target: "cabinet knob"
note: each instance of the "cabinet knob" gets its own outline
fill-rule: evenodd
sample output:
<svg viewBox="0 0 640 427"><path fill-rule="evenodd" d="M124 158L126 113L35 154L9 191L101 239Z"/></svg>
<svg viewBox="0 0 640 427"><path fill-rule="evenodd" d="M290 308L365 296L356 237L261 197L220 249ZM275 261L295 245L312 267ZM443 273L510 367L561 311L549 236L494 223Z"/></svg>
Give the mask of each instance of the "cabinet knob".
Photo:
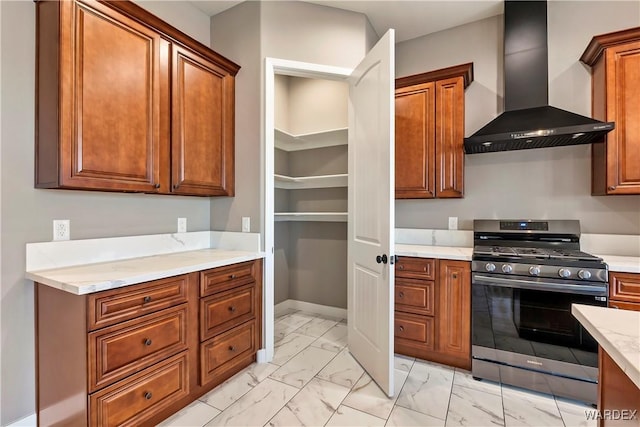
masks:
<svg viewBox="0 0 640 427"><path fill-rule="evenodd" d="M229 351L234 352L236 351L236 347L234 346L230 346L228 347Z"/></svg>
<svg viewBox="0 0 640 427"><path fill-rule="evenodd" d="M608 190L612 191L616 189L616 186L610 186L609 185Z"/></svg>
<svg viewBox="0 0 640 427"><path fill-rule="evenodd" d="M150 296L145 296L143 299L143 303L148 303L152 301L152 297Z"/></svg>
<svg viewBox="0 0 640 427"><path fill-rule="evenodd" d="M610 305L610 308L619 309L619 307L615 305Z"/></svg>
<svg viewBox="0 0 640 427"><path fill-rule="evenodd" d="M148 346L152 345L152 340L148 338L144 339L143 344L146 346Z"/></svg>
<svg viewBox="0 0 640 427"><path fill-rule="evenodd" d="M235 279L237 276L234 274L230 274L229 277L231 279Z"/></svg>
<svg viewBox="0 0 640 427"><path fill-rule="evenodd" d="M146 400L150 400L152 397L152 393L147 391L147 392L144 393L144 397Z"/></svg>
<svg viewBox="0 0 640 427"><path fill-rule="evenodd" d="M229 309L228 310L232 313L234 313L236 310L235 306L231 306L227 308Z"/></svg>
<svg viewBox="0 0 640 427"><path fill-rule="evenodd" d="M399 331L402 332L404 331L404 327L403 326L399 326Z"/></svg>
<svg viewBox="0 0 640 427"><path fill-rule="evenodd" d="M175 184L172 186L173 190L177 190L179 186L176 184Z"/></svg>
<svg viewBox="0 0 640 427"><path fill-rule="evenodd" d="M155 189L159 189L160 188L160 184L155 184L154 187Z"/></svg>
<svg viewBox="0 0 640 427"><path fill-rule="evenodd" d="M399 292L399 294L398 294L400 298L403 298L404 297L404 293L403 292Z"/></svg>
<svg viewBox="0 0 640 427"><path fill-rule="evenodd" d="M397 265L397 266L399 270L403 270L404 269L404 265L400 264Z"/></svg>
<svg viewBox="0 0 640 427"><path fill-rule="evenodd" d="M458 276L457 273L453 273L455 274L452 274L452 277L455 279L457 279Z"/></svg>

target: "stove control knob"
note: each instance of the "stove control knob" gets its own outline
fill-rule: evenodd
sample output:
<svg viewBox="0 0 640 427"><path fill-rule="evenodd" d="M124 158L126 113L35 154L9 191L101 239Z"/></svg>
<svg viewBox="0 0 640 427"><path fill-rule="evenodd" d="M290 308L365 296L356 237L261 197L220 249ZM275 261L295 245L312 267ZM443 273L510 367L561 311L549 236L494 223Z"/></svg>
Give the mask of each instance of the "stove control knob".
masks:
<svg viewBox="0 0 640 427"><path fill-rule="evenodd" d="M533 266L529 268L529 274L533 276L537 276L540 275L541 271L540 267L536 266Z"/></svg>
<svg viewBox="0 0 640 427"><path fill-rule="evenodd" d="M559 276L563 278L567 278L571 276L571 272L569 269L561 268L558 272Z"/></svg>
<svg viewBox="0 0 640 427"><path fill-rule="evenodd" d="M511 273L513 270L512 266L508 264L504 264L502 267L502 271L505 273Z"/></svg>
<svg viewBox="0 0 640 427"><path fill-rule="evenodd" d="M591 278L591 272L590 272L587 270L581 270L578 272L578 276L580 279L587 280Z"/></svg>
<svg viewBox="0 0 640 427"><path fill-rule="evenodd" d="M495 271L496 267L495 264L491 263L487 263L485 266L486 271L491 272Z"/></svg>

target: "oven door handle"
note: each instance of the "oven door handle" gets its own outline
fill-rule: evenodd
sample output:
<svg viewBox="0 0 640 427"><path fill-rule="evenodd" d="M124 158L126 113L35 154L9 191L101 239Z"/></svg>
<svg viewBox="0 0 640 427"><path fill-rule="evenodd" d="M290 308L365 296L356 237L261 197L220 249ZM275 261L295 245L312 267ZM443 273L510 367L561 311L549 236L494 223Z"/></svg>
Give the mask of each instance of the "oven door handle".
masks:
<svg viewBox="0 0 640 427"><path fill-rule="evenodd" d="M513 278L508 279L499 277L486 276L478 274L472 274L472 284L488 285L509 288L513 288L533 290L540 290L563 293L581 294L599 296L607 296L607 286L594 286L564 283L561 284L549 282L525 280Z"/></svg>

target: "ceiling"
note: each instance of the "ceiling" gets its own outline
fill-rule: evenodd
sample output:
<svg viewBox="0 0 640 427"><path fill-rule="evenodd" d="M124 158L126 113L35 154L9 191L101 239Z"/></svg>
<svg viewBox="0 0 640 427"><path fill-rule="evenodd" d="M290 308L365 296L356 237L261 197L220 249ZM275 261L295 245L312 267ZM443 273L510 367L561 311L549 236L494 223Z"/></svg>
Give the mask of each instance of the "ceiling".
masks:
<svg viewBox="0 0 640 427"><path fill-rule="evenodd" d="M325 6L338 8L362 13L366 15L378 35L384 34L388 28L396 29L396 38L398 42L415 38L424 35L503 13L503 0L405 0L401 1L373 0L369 1L365 0L349 1L334 0L312 1L307 2ZM213 16L242 2L235 0L190 0L193 5L208 15Z"/></svg>

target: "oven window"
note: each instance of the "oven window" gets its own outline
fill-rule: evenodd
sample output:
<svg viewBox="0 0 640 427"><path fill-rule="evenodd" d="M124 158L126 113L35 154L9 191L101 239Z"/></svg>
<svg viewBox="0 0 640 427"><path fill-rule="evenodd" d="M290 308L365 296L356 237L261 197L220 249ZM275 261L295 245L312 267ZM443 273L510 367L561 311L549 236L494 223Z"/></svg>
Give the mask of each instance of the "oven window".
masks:
<svg viewBox="0 0 640 427"><path fill-rule="evenodd" d="M484 347L493 348L509 352L529 355L576 364L597 367L597 343L571 314L571 303L595 305L607 305L598 301L594 297L544 291L527 290L474 284L472 288L472 314L473 344Z"/></svg>

